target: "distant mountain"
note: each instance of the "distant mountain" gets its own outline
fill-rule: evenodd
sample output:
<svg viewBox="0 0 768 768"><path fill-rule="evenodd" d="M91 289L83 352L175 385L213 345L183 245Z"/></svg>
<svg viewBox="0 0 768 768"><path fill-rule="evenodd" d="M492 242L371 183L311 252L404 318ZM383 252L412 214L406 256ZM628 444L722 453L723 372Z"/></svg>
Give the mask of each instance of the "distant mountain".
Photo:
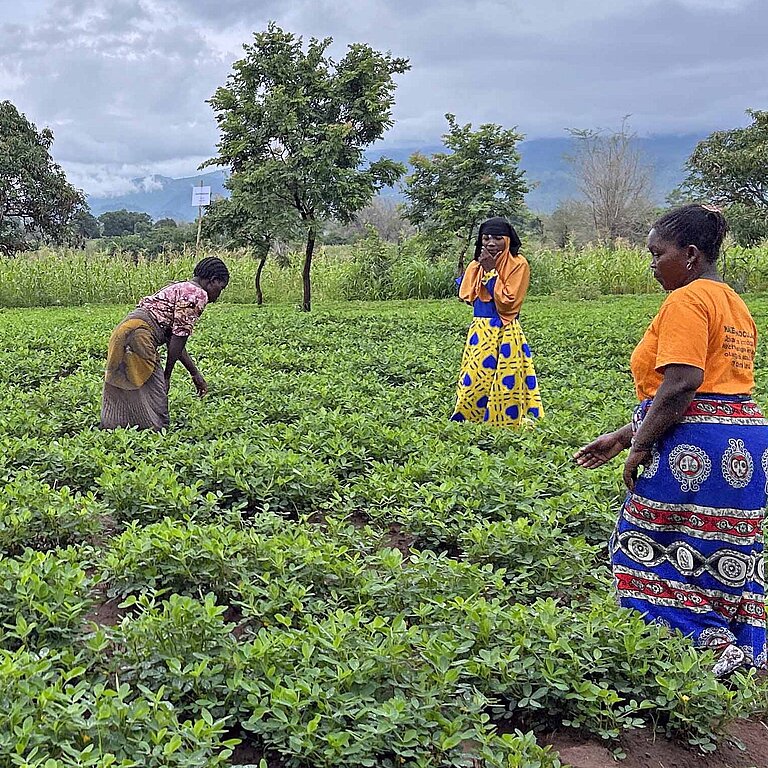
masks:
<svg viewBox="0 0 768 768"><path fill-rule="evenodd" d="M202 180L204 186L211 186L211 198L229 195L223 185L227 175L225 171L216 171L183 178L174 178L158 175L152 175L145 178L133 180L134 191L122 195L107 197L89 197L88 202L94 216L98 216L104 212L125 209L132 211L149 213L153 219L170 218L180 222L195 220L198 208L191 206L192 186L199 186Z"/></svg>
<svg viewBox="0 0 768 768"><path fill-rule="evenodd" d="M227 196L228 192L223 185L227 176L226 171L215 171L204 174L177 179L156 175L134 180L135 191L115 197L89 197L89 203L93 214L97 216L106 211L124 209L146 212L156 219L168 217L180 221L193 221L198 211L191 204L191 188L201 182L212 187L212 196ZM529 182L537 182L537 186L525 197L529 206L535 212L551 213L560 201L577 195L576 185L565 157L576 149L570 138L544 138L524 141L520 143L521 165ZM653 170L656 201L662 203L667 194L683 180L684 165L697 143L704 137L699 135L657 135L638 140L641 150ZM413 153L420 152L427 155L445 150L441 145L384 149L369 152L367 156L371 161L383 156L406 163ZM382 193L388 197L402 197L399 188L389 188Z"/></svg>
<svg viewBox="0 0 768 768"><path fill-rule="evenodd" d="M521 166L526 172L527 180L539 183L526 197L527 204L534 212L551 213L560 201L578 195L576 184L565 156L575 152L574 141L568 138L549 138L524 141L520 144ZM697 143L703 139L704 135L659 135L639 139L638 144L642 154L652 170L655 202L662 203L666 197L685 177L684 165Z"/></svg>

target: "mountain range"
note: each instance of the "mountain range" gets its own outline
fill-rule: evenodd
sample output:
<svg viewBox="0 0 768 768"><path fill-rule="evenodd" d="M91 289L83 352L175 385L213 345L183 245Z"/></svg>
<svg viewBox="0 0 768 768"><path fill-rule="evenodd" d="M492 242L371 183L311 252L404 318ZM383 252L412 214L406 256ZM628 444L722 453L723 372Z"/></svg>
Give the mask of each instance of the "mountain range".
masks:
<svg viewBox="0 0 768 768"><path fill-rule="evenodd" d="M226 171L221 170L179 178L156 175L134 180L134 192L110 197L88 197L91 210L95 217L107 211L123 209L149 213L155 220L167 217L180 221L193 221L197 214L197 209L191 205L191 188L202 183L211 187L212 198L229 195L224 186L227 176ZM576 184L566 157L575 150L573 140L566 138L541 138L520 142L521 168L525 169L527 182L535 185L525 198L529 208L537 213L551 213L559 202L577 196ZM660 203L683 179L685 162L703 135L658 135L637 139L638 144L645 161L652 171L656 201ZM411 155L418 151L427 155L445 150L441 145L385 149L367 153L369 160L384 156L407 164ZM382 193L386 196L400 198L402 194L399 188L389 188Z"/></svg>

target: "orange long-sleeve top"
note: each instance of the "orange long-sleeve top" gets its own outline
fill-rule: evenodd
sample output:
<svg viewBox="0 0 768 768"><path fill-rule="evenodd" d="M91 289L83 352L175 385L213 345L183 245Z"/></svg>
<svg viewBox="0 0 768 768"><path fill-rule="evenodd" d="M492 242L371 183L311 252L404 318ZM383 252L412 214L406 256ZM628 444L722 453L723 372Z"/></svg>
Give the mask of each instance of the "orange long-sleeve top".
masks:
<svg viewBox="0 0 768 768"><path fill-rule="evenodd" d="M495 272L485 272L477 261L472 261L465 272L459 290L459 298L472 305L476 299L486 302L493 301L504 326L516 318L519 314L530 284L530 267L526 259L520 254L510 254L507 250L497 257L495 267L496 280L493 286L493 296L488 290L485 284L491 282Z"/></svg>

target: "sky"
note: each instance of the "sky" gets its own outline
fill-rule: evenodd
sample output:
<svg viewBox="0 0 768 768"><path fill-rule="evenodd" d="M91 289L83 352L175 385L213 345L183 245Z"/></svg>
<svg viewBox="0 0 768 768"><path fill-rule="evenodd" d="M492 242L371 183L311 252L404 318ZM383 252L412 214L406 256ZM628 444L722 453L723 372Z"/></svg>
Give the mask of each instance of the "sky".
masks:
<svg viewBox="0 0 768 768"><path fill-rule="evenodd" d="M492 122L517 128L529 138L564 136L567 128L617 128L626 114L638 134L703 133L747 124L746 108L764 109L768 100L768 47L763 43L768 24L768 1L759 0L57 0L0 0L0 101L9 100L40 128L47 126L54 131L53 155L76 186L95 196L124 194L139 186L152 187L152 175L192 176L201 162L215 155L218 134L213 111L206 101L225 81L253 34L273 22L305 39L333 37L332 56L342 58L348 44L361 42L410 60L411 71L397 77L395 125L381 141L381 147L421 147L439 145L449 111L462 123Z"/></svg>

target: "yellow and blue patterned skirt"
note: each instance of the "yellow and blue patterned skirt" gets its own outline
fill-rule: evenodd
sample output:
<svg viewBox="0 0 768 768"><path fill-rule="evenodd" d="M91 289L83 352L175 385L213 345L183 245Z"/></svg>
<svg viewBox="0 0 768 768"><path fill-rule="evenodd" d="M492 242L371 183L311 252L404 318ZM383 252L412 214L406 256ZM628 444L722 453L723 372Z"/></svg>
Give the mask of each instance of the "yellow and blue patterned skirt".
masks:
<svg viewBox="0 0 768 768"><path fill-rule="evenodd" d="M517 319L504 326L499 317L476 317L471 322L464 349L457 389L457 400L452 420L482 422L495 426L520 426L544 415L538 384L531 353L521 326Z"/></svg>

